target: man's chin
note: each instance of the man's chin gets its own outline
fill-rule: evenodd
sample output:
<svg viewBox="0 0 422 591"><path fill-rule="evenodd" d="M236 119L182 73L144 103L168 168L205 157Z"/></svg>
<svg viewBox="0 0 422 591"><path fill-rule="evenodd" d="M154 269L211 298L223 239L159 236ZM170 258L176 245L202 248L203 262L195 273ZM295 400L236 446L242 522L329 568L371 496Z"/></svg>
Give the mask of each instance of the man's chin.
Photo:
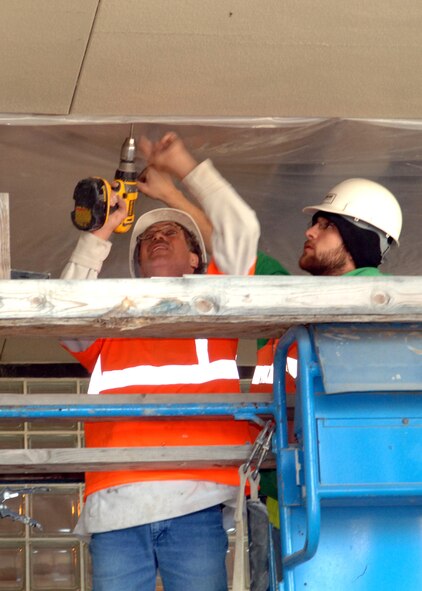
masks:
<svg viewBox="0 0 422 591"><path fill-rule="evenodd" d="M156 255L151 257L148 261L144 266L143 272L143 276L148 277L166 277L173 276L173 267L171 259L166 256L159 256L157 252Z"/></svg>
<svg viewBox="0 0 422 591"><path fill-rule="evenodd" d="M320 265L315 259L315 257L309 257L305 255L300 258L299 263L299 267L304 271L312 275L320 275L324 274L323 270Z"/></svg>
<svg viewBox="0 0 422 591"><path fill-rule="evenodd" d="M304 271L308 271L308 267L312 266L312 257L308 256L308 255L305 251L301 256L298 262L299 267Z"/></svg>

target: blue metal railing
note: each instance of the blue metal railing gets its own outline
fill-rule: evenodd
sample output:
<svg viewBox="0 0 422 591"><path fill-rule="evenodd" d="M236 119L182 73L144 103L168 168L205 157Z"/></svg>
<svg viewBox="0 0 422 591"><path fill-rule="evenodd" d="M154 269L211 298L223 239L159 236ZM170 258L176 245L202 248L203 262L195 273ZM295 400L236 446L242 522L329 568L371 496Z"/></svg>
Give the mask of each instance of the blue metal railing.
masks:
<svg viewBox="0 0 422 591"><path fill-rule="evenodd" d="M0 420L7 419L19 419L23 420L40 419L76 419L80 420L153 417L212 416L232 416L240 420L252 420L261 415L273 415L274 411L273 402L252 401L248 403L201 402L193 403L166 403L116 404L98 403L94 405L86 404L73 404L59 403L38 405L30 404L23 406L1 406L1 395L0 398ZM108 395L109 399L114 395ZM197 395L199 400L201 395Z"/></svg>

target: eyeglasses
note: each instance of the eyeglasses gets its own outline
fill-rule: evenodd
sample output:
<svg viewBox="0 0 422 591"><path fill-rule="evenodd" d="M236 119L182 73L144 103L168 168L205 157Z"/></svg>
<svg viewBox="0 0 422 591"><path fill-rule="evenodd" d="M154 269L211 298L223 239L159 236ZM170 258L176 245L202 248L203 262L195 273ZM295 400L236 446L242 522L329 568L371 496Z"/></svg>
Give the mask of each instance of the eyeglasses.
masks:
<svg viewBox="0 0 422 591"><path fill-rule="evenodd" d="M308 228L309 229L315 226L317 226L319 230L324 231L328 230L329 229L333 229L336 227L335 224L327 220L321 219L316 220L318 221L313 222L313 221L309 222L307 226Z"/></svg>
<svg viewBox="0 0 422 591"><path fill-rule="evenodd" d="M157 228L152 227L148 229L138 237L138 240L144 242L148 242L153 240L157 234L161 234L167 238L171 239L173 238L182 231L181 227L175 224L170 224L166 226L156 227Z"/></svg>

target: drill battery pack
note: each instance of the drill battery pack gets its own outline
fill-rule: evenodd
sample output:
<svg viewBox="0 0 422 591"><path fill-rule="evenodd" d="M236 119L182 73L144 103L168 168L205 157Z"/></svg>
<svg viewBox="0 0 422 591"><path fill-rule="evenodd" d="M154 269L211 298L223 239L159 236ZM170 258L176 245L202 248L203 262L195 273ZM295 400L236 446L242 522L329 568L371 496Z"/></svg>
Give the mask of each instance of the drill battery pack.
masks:
<svg viewBox="0 0 422 591"><path fill-rule="evenodd" d="M107 220L110 210L110 200L111 188L108 182L99 177L90 177L80 180L75 188L73 197L74 201L74 209L71 213L71 218L73 223L79 230L86 231L93 231L102 227Z"/></svg>

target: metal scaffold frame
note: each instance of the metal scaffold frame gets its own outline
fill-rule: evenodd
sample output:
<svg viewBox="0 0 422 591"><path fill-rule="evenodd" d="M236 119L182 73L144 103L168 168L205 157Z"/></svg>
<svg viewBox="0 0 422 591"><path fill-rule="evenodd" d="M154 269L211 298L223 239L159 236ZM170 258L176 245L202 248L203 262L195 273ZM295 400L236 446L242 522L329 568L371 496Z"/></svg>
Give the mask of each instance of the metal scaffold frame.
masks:
<svg viewBox="0 0 422 591"><path fill-rule="evenodd" d="M38 420L42 419L94 421L128 419L132 420L162 417L203 417L233 417L237 420L248 420L263 426L263 419L273 415L273 404L271 395L260 395L252 397L237 394L231 395L108 395L105 402L104 397L88 395L68 396L63 402L63 395L48 395L31 396L31 405L12 395L0 395L0 420ZM253 449L252 445L245 446L159 447L138 448L134 447L121 448L47 449L15 450L0 450L0 471L4 474L45 474L57 472L93 471L128 468L133 469L155 469L158 461L163 468L174 469L180 468L188 464L195 468L202 468L211 464L215 466L240 465L247 461ZM274 466L274 458L270 453L263 466Z"/></svg>
<svg viewBox="0 0 422 591"><path fill-rule="evenodd" d="M54 395L32 397L30 406L12 395L0 395L0 420L77 419L83 421L127 419L134 420L160 416L174 417L183 416L229 416L262 424L269 417L275 417L277 435L273 439L273 454L268 457L265 466L277 465L284 571L284 579L278 584L279 591L296 591L298 580L315 589L315 574L303 575L304 565L312 564L321 547L321 514L325 503L334 499L344 504L346 498L419 497L419 482L414 485L408 482L396 487L394 495L386 484L364 485L359 481L340 487L335 482L320 484L321 452L318 439L323 435L332 441L322 427L326 412L333 413L329 420L337 420L334 395L316 398L314 388L320 388L321 372L305 326L317 327L324 323L343 323L346 334L352 324L364 326L371 322L381 327L399 324L410 329L414 322L422 322L422 277L291 277L263 276L257 277L191 276L168 278L83 281L45 280L10 280L8 195L0 193L1 256L0 337L26 336L64 339L117 338L184 338L197 337L238 338L281 337L290 327L299 327L296 332L289 332L277 354L274 397L213 396L209 397L167 396L164 405L159 396L107 396L107 403L100 397L79 395L55 400ZM245 464L253 450L249 445L237 448L229 446L198 449L180 448L138 448L1 450L0 469L5 474L26 474L120 469L124 467L149 469L158 463L175 469L187 462L192 466ZM299 382L295 420L301 437L299 445L291 445L287 439L286 396L282 386L285 363L283 347L291 343L291 339L300 339ZM298 544L291 530L296 518L296 507L300 510L307 537ZM342 401L350 404L351 412L370 413L360 394L361 408L356 397L342 392ZM403 408L396 408L397 415L386 418L395 422L416 399L402 397ZM354 583L354 590L367 589L363 570ZM342 591L337 580L332 590ZM332 591L325 581L323 588Z"/></svg>

